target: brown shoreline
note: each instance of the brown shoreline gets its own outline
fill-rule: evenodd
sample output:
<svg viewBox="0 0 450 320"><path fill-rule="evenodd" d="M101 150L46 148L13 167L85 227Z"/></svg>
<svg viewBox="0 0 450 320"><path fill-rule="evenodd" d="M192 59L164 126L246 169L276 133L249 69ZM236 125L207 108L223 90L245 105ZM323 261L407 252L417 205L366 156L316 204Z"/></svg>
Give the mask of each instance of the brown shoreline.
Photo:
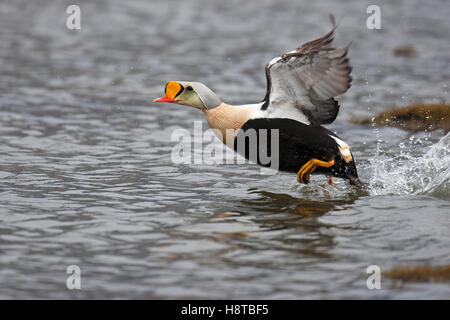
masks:
<svg viewBox="0 0 450 320"><path fill-rule="evenodd" d="M398 127L410 131L432 131L440 129L443 129L445 133L450 132L450 104L446 103L430 104L421 103L413 105L390 109L374 117L355 119L351 119L351 123L368 125L369 124L379 126L389 126Z"/></svg>

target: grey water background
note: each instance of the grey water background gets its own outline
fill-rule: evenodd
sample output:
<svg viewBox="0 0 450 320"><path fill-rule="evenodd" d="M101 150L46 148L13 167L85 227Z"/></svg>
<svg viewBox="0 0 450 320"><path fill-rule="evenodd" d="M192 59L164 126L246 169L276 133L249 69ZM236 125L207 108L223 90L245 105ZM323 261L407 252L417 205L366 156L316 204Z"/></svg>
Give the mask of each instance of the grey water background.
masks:
<svg viewBox="0 0 450 320"><path fill-rule="evenodd" d="M450 26L448 1L381 1L382 30L366 29L368 1L216 1L198 0L176 1L76 1L81 7L81 30L66 29L66 9L73 1L2 1L0 10L0 299L31 298L247 299L370 299L374 298L449 299L449 283L395 283L382 277L382 290L368 290L366 268L374 264L385 270L395 266L438 265L450 263L450 136L438 130L431 133L411 133L399 129L366 127L349 123L352 117L370 116L388 108L412 103L449 101ZM260 101L265 93L264 65L274 57L326 33L330 28L328 13L333 13L339 23L335 44L342 47L352 42L349 54L353 68L353 87L340 99L341 109L336 122L328 126L352 146L362 180L369 184L368 192L361 192L336 179L336 187L327 186L325 177L313 176L311 185L298 185L293 174L261 175L257 165L173 164L170 154L178 142L170 138L175 129L186 129L193 133L195 120L206 123L200 111L183 106L152 103L153 98L160 97L168 80L192 80L204 82L228 103L244 104ZM77 264L81 269L81 290L66 289L66 267ZM393 55L395 48L407 45L418 53L410 58Z"/></svg>

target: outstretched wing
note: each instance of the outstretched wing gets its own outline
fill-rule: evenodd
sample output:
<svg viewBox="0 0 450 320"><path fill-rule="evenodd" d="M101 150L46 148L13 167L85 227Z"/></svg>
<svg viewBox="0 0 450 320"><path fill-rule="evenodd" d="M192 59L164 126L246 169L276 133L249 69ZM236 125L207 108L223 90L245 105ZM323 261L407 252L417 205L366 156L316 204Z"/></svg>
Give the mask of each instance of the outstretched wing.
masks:
<svg viewBox="0 0 450 320"><path fill-rule="evenodd" d="M275 112L279 115L300 113L298 118L301 119L306 117L310 123L319 124L327 124L333 122L338 113L339 105L334 97L347 91L352 80L350 75L351 69L347 55L348 47L337 49L332 47L335 27L324 36L304 44L296 49L272 60L266 66L267 91L262 108L269 115Z"/></svg>

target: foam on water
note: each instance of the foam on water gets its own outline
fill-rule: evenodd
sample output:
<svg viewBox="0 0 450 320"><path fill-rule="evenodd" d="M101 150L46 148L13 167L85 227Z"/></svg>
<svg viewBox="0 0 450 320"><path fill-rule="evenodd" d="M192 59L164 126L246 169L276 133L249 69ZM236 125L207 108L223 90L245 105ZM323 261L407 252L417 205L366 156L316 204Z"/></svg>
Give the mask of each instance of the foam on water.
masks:
<svg viewBox="0 0 450 320"><path fill-rule="evenodd" d="M369 160L369 164L363 170L369 172L370 179L368 180L370 193L374 195L399 194L429 194L440 197L449 198L450 184L450 133L448 133L435 144L430 146L425 153L416 155L412 150L405 150L404 144L400 144L400 152L397 156L393 156L388 152L377 148L377 154Z"/></svg>

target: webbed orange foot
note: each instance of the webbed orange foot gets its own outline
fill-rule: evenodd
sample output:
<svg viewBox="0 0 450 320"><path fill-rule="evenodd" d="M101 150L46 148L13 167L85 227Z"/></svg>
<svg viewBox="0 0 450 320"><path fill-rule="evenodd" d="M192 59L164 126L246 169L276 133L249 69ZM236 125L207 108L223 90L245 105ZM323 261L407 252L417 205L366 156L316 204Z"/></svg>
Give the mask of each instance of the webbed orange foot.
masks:
<svg viewBox="0 0 450 320"><path fill-rule="evenodd" d="M328 161L329 162L319 160L315 158L313 158L310 160L302 166L298 172L297 176L297 180L299 183L303 183L305 184L309 183L310 178L310 174L318 167L325 167L327 168L332 166L336 163L335 162L334 160Z"/></svg>
<svg viewBox="0 0 450 320"><path fill-rule="evenodd" d="M333 181L333 177L332 176L328 176L328 184L330 185L334 185Z"/></svg>

